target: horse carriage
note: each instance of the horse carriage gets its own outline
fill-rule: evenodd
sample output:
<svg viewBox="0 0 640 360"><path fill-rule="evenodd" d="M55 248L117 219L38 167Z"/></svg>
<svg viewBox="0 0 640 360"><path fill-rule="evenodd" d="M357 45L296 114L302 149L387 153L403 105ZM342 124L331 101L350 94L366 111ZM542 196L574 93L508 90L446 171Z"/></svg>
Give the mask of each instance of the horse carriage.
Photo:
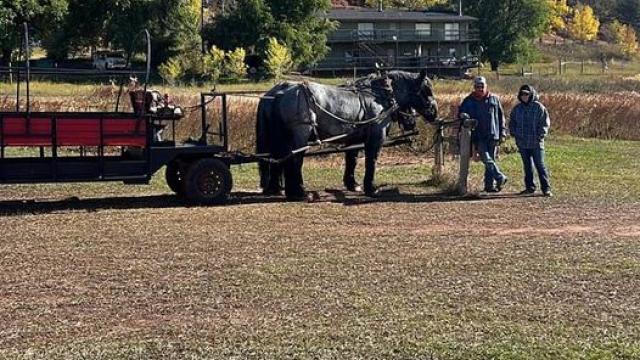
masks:
<svg viewBox="0 0 640 360"><path fill-rule="evenodd" d="M146 31L147 53L146 81L144 87L129 89L133 112L119 111L123 86L121 82L115 112L36 112L30 110L29 80L32 74L48 74L44 70L30 68L28 60L23 68L0 68L0 72L25 75L27 90L26 108L20 108L20 93L18 84L16 112L0 112L0 184L59 182L84 182L121 181L127 184L148 184L155 173L166 165L166 182L174 192L189 202L200 204L218 204L226 202L232 189L231 165L260 163L261 185L266 195L281 192L283 179L287 198L300 199L304 194L301 169L303 157L340 153L346 153L345 186L354 191L357 184L353 176L357 152L364 149L366 157L365 194L375 196L373 181L376 158L382 147L408 143L416 132L411 129L389 139L386 132L392 120L404 117L412 118L414 110L431 122L436 120L437 110L430 82L425 73L417 74L394 72L365 79L350 86L339 88L304 82L299 83L287 82L278 85L261 97L258 108L256 153L248 154L230 149L228 108L230 97L244 94L212 92L200 94L200 103L192 109L200 112L200 133L197 140L177 142L173 130L171 139L164 139L159 135L166 126L173 129L184 113L183 109L174 106L146 88L149 76L150 40ZM13 148L39 149L39 155L7 156L7 150ZM221 114L213 124L208 112L208 105L218 99ZM100 75L129 76L134 71L118 70Z"/></svg>

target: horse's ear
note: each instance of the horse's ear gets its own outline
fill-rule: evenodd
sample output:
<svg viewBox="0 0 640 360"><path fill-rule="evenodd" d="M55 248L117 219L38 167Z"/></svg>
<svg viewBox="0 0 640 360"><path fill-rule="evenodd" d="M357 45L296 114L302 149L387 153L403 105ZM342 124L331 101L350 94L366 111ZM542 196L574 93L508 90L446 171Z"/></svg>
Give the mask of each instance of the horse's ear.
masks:
<svg viewBox="0 0 640 360"><path fill-rule="evenodd" d="M422 69L419 75L419 80L420 82L424 81L427 76L427 71L426 69Z"/></svg>

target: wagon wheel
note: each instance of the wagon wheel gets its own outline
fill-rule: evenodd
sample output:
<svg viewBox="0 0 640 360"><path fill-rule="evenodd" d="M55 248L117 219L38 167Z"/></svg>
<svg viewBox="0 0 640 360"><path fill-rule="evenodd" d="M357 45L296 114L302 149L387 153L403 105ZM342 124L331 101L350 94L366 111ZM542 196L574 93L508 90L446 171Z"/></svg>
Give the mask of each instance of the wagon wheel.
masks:
<svg viewBox="0 0 640 360"><path fill-rule="evenodd" d="M215 204L221 204L227 201L232 188L232 176L228 166L220 160L214 159L201 159L192 164L186 171L183 183L184 193L187 199L195 203L208 205Z"/></svg>
<svg viewBox="0 0 640 360"><path fill-rule="evenodd" d="M166 182L170 189L179 196L184 196L184 189L183 185L185 172L185 167L180 164L179 162L174 160L167 165L165 172L165 176Z"/></svg>

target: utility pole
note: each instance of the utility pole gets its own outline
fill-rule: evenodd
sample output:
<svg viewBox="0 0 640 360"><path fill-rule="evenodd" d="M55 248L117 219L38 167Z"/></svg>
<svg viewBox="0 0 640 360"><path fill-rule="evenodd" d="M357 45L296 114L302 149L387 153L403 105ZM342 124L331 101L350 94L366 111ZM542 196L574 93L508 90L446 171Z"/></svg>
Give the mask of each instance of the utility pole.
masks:
<svg viewBox="0 0 640 360"><path fill-rule="evenodd" d="M462 0L459 0L459 16L463 16L462 7Z"/></svg>

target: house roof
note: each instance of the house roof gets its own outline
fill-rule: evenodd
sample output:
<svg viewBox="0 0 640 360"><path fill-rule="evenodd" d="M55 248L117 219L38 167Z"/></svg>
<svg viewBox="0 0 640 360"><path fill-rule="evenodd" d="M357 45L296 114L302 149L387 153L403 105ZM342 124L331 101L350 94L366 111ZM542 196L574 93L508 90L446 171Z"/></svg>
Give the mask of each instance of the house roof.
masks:
<svg viewBox="0 0 640 360"><path fill-rule="evenodd" d="M387 21L410 22L419 21L423 22L436 21L444 22L447 21L465 21L469 22L478 20L477 18L466 16L459 16L456 14L439 12L417 11L399 10L393 9L381 11L371 8L336 8L328 11L326 15L327 19L342 21Z"/></svg>

